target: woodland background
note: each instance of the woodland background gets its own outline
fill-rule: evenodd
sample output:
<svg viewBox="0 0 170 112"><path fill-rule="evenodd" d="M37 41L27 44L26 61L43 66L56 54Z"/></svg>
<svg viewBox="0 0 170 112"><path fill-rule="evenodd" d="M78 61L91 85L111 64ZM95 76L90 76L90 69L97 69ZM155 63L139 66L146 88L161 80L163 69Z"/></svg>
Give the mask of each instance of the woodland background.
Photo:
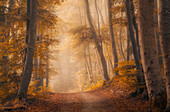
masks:
<svg viewBox="0 0 170 112"><path fill-rule="evenodd" d="M25 101L32 97L44 97L47 93L51 93L52 91L61 92L81 92L90 91L102 87L113 87L120 91L127 91L131 93L131 96L135 97L141 94L148 97L150 105L152 111L170 111L170 36L170 1L166 0L45 0L0 0L0 101L3 103L17 98L20 100Z"/></svg>

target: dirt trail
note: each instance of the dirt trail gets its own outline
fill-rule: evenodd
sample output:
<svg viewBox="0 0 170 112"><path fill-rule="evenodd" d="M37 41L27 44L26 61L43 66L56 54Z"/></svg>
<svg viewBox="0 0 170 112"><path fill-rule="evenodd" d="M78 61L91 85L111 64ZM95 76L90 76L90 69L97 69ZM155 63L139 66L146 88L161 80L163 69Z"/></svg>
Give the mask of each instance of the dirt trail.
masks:
<svg viewBox="0 0 170 112"><path fill-rule="evenodd" d="M49 101L49 99L45 100L53 104L55 104L57 108L54 108L54 105L53 108L53 109L55 109L50 111L62 112L111 112L111 109L109 108L113 108L112 102L110 102L111 98L109 101L107 97L101 94L96 94L89 92L84 92L82 93L77 93L59 94L55 94L51 96L50 101ZM56 103L57 102L59 103Z"/></svg>
<svg viewBox="0 0 170 112"><path fill-rule="evenodd" d="M13 111L15 112L147 112L149 108L149 105L147 101L142 101L138 99L140 98L129 98L126 93L117 93L110 89L100 89L93 91L89 92L71 93L57 93L49 94L46 98L36 99L29 101L31 102L26 109L21 109Z"/></svg>
<svg viewBox="0 0 170 112"><path fill-rule="evenodd" d="M90 93L82 93L80 94L83 101L81 102L83 102L82 105L82 112L100 112L98 111L103 112L107 111L106 110L106 106L107 107L104 103L105 102L107 102L107 98L106 97L102 95L97 95L99 96L95 95L94 95Z"/></svg>

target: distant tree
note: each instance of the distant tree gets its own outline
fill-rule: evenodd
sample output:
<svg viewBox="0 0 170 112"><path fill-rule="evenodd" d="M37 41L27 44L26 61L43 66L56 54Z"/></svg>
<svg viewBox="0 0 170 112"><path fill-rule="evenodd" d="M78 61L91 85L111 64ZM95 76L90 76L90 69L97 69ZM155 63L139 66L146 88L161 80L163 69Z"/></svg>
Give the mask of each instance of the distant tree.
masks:
<svg viewBox="0 0 170 112"><path fill-rule="evenodd" d="M96 33L95 28L93 24L90 10L89 5L89 0L85 0L86 10L88 22L90 26L94 36L95 40L95 42L94 42L98 52L102 66L103 72L105 73L103 73L105 81L109 81L110 79L108 75L107 67L106 60L103 53L103 50L101 42Z"/></svg>
<svg viewBox="0 0 170 112"><path fill-rule="evenodd" d="M112 22L113 16L111 10L113 3L112 5L112 0L108 0L108 13L109 19L108 17L109 21L109 25L110 37L112 49L112 54L114 58L114 68L118 67L118 59L116 46L114 34L113 30L113 26ZM117 75L119 74L117 73L116 73Z"/></svg>
<svg viewBox="0 0 170 112"><path fill-rule="evenodd" d="M126 57L127 60L125 61L129 61L130 57L129 48L130 50L130 41L129 30L127 26L127 59Z"/></svg>
<svg viewBox="0 0 170 112"><path fill-rule="evenodd" d="M167 96L167 101L166 112L170 112L170 1L168 0L160 0L160 30L161 44L163 57L164 69L165 76L166 80Z"/></svg>
<svg viewBox="0 0 170 112"><path fill-rule="evenodd" d="M141 53L142 63L144 71L145 79L149 97L150 102L152 111L156 112L160 112L166 105L166 93L165 86L163 82L162 74L161 73L157 56L155 39L154 30L154 0L138 0L138 7L139 31L139 41L141 48Z"/></svg>
<svg viewBox="0 0 170 112"><path fill-rule="evenodd" d="M46 87L49 87L49 48L47 48L47 55L46 59L47 57L46 68L46 72L45 76L46 80ZM47 38L47 44L49 42L49 38Z"/></svg>

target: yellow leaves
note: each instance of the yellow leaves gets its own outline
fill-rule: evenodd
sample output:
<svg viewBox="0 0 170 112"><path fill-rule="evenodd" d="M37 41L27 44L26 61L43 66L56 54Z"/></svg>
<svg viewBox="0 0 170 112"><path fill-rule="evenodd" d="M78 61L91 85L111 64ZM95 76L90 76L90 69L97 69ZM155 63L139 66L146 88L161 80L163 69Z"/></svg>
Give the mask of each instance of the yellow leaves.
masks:
<svg viewBox="0 0 170 112"><path fill-rule="evenodd" d="M41 90L37 91L35 86L38 82L37 81L33 81L29 86L28 91L28 95L31 97L36 98L34 97L38 98L42 98L46 97L47 93L46 95L47 92L51 92L51 91L50 87L48 87L42 86L44 87L40 86L39 89Z"/></svg>
<svg viewBox="0 0 170 112"><path fill-rule="evenodd" d="M96 85L95 83L92 83L88 89L85 91L88 91L96 89L102 87L104 82L102 79L101 81L97 81Z"/></svg>
<svg viewBox="0 0 170 112"><path fill-rule="evenodd" d="M14 78L10 79L9 76L0 75L0 84L1 82L0 89L0 97L1 95L0 100L1 100L12 97L17 93L18 87L18 83L20 82L15 82L15 79Z"/></svg>
<svg viewBox="0 0 170 112"><path fill-rule="evenodd" d="M126 90L135 90L135 89L137 86L137 78L136 80L137 71L135 67L135 62L133 61L125 61L118 63L118 67L113 70L114 73L118 72L120 74L114 77L113 76L113 80L112 85L114 86L118 86L123 89Z"/></svg>

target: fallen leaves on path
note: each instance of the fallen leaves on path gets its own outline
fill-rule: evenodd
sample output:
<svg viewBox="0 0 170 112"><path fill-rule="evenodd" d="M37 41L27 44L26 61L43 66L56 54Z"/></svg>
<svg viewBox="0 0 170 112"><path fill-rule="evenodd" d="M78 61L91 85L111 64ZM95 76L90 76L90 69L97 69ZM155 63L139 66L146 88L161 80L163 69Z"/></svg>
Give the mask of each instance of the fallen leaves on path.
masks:
<svg viewBox="0 0 170 112"><path fill-rule="evenodd" d="M113 88L109 87L110 88L99 88L99 89L87 92L71 93L53 93L49 94L47 98L41 99L36 99L29 101L32 103L25 109L16 109L12 111L16 112L148 112L149 110L149 105L148 101L140 100L140 98L138 97L134 98L130 97L129 96L127 92L119 91L113 91Z"/></svg>

